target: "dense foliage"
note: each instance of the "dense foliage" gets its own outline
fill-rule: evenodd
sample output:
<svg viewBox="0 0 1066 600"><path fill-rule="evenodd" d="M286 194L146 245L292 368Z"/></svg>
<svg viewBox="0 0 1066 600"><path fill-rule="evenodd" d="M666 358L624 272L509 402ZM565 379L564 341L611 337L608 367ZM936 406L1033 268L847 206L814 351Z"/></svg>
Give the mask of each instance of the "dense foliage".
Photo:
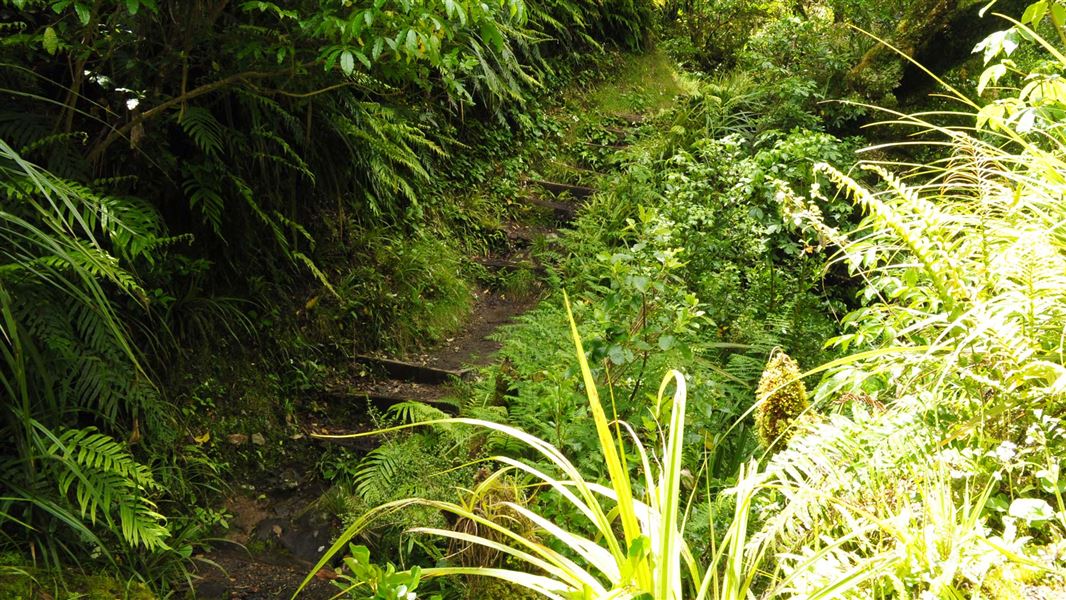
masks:
<svg viewBox="0 0 1066 600"><path fill-rule="evenodd" d="M221 330L240 343L273 327L299 295L326 296L323 327L364 347L380 346L410 327L406 340L441 334L466 314L469 285L458 271L461 245L440 244L426 234L430 227L447 230L463 205L448 198L449 156L486 128L521 131L523 106L536 101L541 86L569 69L566 54L596 50L606 43L637 50L645 41L653 7L639 3L408 2L194 3L30 1L4 2L0 127L3 155L3 268L0 277L4 390L0 520L6 541L50 565L101 553L114 566L165 586L176 574L152 561L179 562L219 516L208 510L191 515L176 507L202 504L218 466L189 441L182 420L213 402L193 391L193 404L174 406L175 390L160 391L162 381L181 381L188 350L215 343ZM412 312L433 293L440 299L421 316ZM412 286L405 294L392 294L396 280ZM290 347L313 348L302 334ZM479 236L479 226L455 228ZM312 330L313 343L331 342Z"/></svg>
<svg viewBox="0 0 1066 600"><path fill-rule="evenodd" d="M971 112L970 121L954 128L959 112L900 119L893 127L920 130L923 146L882 147L855 179L828 164L846 165L852 146L816 129L834 129L837 114L861 115L865 107L828 111L789 94L814 84L815 71L788 70L796 79L755 84L741 70L700 81L689 99L648 126L648 139L622 154L622 168L578 222L561 263L562 286L580 298L573 309L590 365L574 370L560 305L549 301L503 338L505 405L470 416L502 419L538 436L528 453L490 435L486 457L518 454L532 463L495 458L506 466L488 480L528 485L524 470L557 493L495 499L478 487L478 510L394 495L390 508L423 501L482 523L471 543L494 548L509 538L514 557L548 578L529 578L503 570L517 563L501 558L427 573L500 576L550 597L639 597L814 597L1013 597L1044 593L1061 586L1063 509L1059 470L1060 292L1059 182L1057 62L1018 50L1024 39L1055 49L1023 24L978 46L986 61L1019 52L1003 63L991 62L974 91L1017 77L1019 92L997 87L993 103L979 102L941 81ZM619 491L593 490L665 527L644 543L626 531L630 563L616 565L588 547L615 534L599 530L581 492L588 476L616 487L629 476L647 495L643 503ZM689 398L683 420L644 380L674 365L684 366ZM684 511L664 510L655 464L667 469L676 451L695 479L683 484ZM612 440L598 433L596 388L611 391L610 410L627 426ZM742 52L773 54L776 22L753 32ZM641 579L640 559L682 570L684 584L666 570ZM392 516L391 523L450 538L459 534ZM1047 19L1053 8L1039 4L1025 12L1024 24ZM684 530L685 551L664 553L660 544ZM829 292L814 284L820 271L837 284ZM817 374L810 405L801 379ZM599 571L592 589L581 583L588 567ZM762 469L741 468L750 456L765 458ZM780 7L780 20L799 24L803 18ZM661 463L647 459L644 447L659 447ZM813 369L805 376L782 347ZM838 334L826 316L844 314ZM629 472L612 465L622 455ZM824 340L835 355L818 352Z"/></svg>
<svg viewBox="0 0 1066 600"><path fill-rule="evenodd" d="M745 597L1011 598L1061 593L1066 575L1066 482L1063 478L1063 221L1066 7L1060 0L980 2L965 0L679 0L305 1L5 0L0 9L0 369L0 586L60 571L108 572L166 595L186 586L190 562L211 534L228 526L219 493L238 473L304 460L284 452L298 421L323 418L318 403L359 352L424 350L461 330L484 287L534 307L500 332L496 360L434 402L355 407L379 431L372 446L336 446L309 459L332 487L319 502L349 526L321 563L350 597L740 598ZM591 194L557 235L532 241L527 266L495 272L469 258L508 247L509 226L544 226L524 199L532 181L555 177ZM233 431L260 435L245 451L219 442ZM946 93L925 99L923 77Z"/></svg>

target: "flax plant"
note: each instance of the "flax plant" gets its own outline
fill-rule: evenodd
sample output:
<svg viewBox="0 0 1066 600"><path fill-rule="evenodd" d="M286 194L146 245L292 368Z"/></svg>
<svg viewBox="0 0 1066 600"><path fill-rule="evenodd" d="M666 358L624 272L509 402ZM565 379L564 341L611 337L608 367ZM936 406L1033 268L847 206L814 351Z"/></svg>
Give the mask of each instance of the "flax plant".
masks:
<svg viewBox="0 0 1066 600"><path fill-rule="evenodd" d="M609 420L596 387L572 313L567 305L571 331L599 441L599 452L610 476L607 485L589 480L552 444L507 425L467 418L440 419L393 428L388 431L422 425L471 425L512 437L552 465L555 476L529 462L502 455L491 459L503 466L480 485L487 486L518 473L565 499L574 512L583 517L593 536L564 528L518 502L501 502L506 518L488 518L461 504L414 498L383 504L355 521L327 551L305 583L378 517L416 505L434 508L479 526L462 531L422 527L409 530L482 547L508 557L515 568L449 566L420 569L421 579L448 576L482 576L499 578L553 599L738 600L752 596L758 584L769 589L764 593L774 596L780 587L761 578L769 544L750 544L749 531L753 503L766 484L754 461L741 467L736 484L728 493L735 496L734 515L706 564L699 564L683 538L686 515L682 491L682 450L687 396L684 376L672 370L660 385L657 403L668 403L668 418L657 453L650 452L628 424ZM825 587L817 597L839 597L876 572L865 566ZM640 461L635 470L626 460L628 443ZM643 491L639 498L631 478L639 470ZM808 564L812 564L832 548L817 552ZM540 532L529 536L529 525Z"/></svg>

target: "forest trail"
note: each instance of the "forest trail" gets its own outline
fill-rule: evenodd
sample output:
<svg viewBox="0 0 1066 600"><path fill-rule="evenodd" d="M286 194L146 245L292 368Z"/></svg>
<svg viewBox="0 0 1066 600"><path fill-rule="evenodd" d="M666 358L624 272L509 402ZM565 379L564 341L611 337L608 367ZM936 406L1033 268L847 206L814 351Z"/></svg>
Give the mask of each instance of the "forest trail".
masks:
<svg viewBox="0 0 1066 600"><path fill-rule="evenodd" d="M302 423L301 433L292 436L290 444L304 448L292 454L310 459L283 469L252 489L234 490L225 507L232 516L227 534L201 559L193 594L201 599L264 600L291 597L342 526L337 517L320 501L330 485L318 475L314 460L328 445L341 444L363 454L376 446L371 437L325 440L317 436L362 433L375 428L367 414L409 401L428 403L451 413L456 380L477 377L478 369L491 365L500 346L492 334L535 306L543 295L545 267L537 261L533 246L549 247L559 239L560 230L577 217L584 202L598 191L595 186L608 169L592 170L581 166L577 157L591 149L607 157L627 148L631 136L649 116L672 105L679 90L661 82L673 72L661 51L635 58L612 80L606 81L576 106L559 108L570 130L552 161L564 182L523 177L517 200L531 207L532 220L502 223L501 229L508 241L505 252L470 258L492 272L527 271L536 275L531 293L509 294L486 288L477 290L472 314L459 332L435 347L407 355L360 355L347 376L330 381L322 392L331 409ZM337 576L331 569L322 569L299 596L314 600L334 597L338 589L329 581ZM591 124L595 127L588 140L577 139L575 132Z"/></svg>
<svg viewBox="0 0 1066 600"><path fill-rule="evenodd" d="M681 599L699 596L784 598L835 596L1066 599L1066 235L1066 0L771 0L499 2L159 2L155 0L16 0L3 3L0 107L0 600L186 600L190 599L523 600L545 597Z"/></svg>

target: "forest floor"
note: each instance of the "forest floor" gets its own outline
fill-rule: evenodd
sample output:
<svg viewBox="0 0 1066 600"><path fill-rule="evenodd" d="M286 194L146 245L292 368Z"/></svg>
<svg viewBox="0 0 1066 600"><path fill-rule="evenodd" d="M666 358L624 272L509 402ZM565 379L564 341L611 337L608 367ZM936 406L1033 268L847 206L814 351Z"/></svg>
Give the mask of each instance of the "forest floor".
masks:
<svg viewBox="0 0 1066 600"><path fill-rule="evenodd" d="M647 117L671 106L681 90L673 68L662 52L630 57L611 79L554 109L551 115L569 129L553 159L567 172L581 173L580 181L523 180L520 196L537 205L541 219L506 223L501 228L511 242L509 251L495 256L469 257L492 271L525 269L538 276L531 288L517 295L486 288L477 290L471 317L459 331L439 345L405 356L370 355L361 357L347 372L329 382L322 394L328 407L301 421L300 433L291 436L288 464L258 481L235 487L224 508L231 516L229 529L200 557L193 597L207 599L263 600L292 597L342 526L335 513L321 501L330 484L319 475L315 462L329 444L343 444L358 455L374 448L373 438L325 439L319 436L364 433L375 428L368 414L405 401L418 401L448 409L447 400L455 394L455 380L477 377L479 368L492 364L500 343L493 338L499 329L535 306L545 290L542 271L529 247L535 242L550 245L558 239L559 229L575 218L583 200L595 192L595 182L602 174L579 166L577 157L591 145L574 134L583 128L599 127L593 138L610 140L601 148L611 151L626 147L626 135ZM316 573L299 597L313 600L334 597L339 590L330 582L337 575L328 567Z"/></svg>

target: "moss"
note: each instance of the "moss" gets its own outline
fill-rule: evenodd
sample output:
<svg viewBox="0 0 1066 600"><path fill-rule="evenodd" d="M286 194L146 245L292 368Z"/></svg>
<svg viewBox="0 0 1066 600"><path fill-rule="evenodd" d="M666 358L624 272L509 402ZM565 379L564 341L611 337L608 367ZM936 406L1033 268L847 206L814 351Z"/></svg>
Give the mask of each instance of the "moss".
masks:
<svg viewBox="0 0 1066 600"><path fill-rule="evenodd" d="M32 579L25 575L12 574L8 575L6 570L0 570L0 598L15 600L28 600L36 597L34 589L35 585Z"/></svg>
<svg viewBox="0 0 1066 600"><path fill-rule="evenodd" d="M756 393L756 397L758 405L755 413L756 429L759 440L766 449L783 448L788 442L792 434L792 425L809 407L807 390L799 377L801 372L797 363L785 353L778 350L773 353L761 377Z"/></svg>
<svg viewBox="0 0 1066 600"><path fill-rule="evenodd" d="M70 599L77 598L83 600L154 600L158 597L142 583L121 580L103 575L93 575L61 574L11 567L0 567L0 598L7 600Z"/></svg>
<svg viewBox="0 0 1066 600"><path fill-rule="evenodd" d="M662 50L657 49L625 62L617 77L602 85L590 96L594 109L613 115L623 115L644 112L652 114L673 107L676 96L686 92L690 84L676 69L670 60Z"/></svg>
<svg viewBox="0 0 1066 600"><path fill-rule="evenodd" d="M482 599L497 598L501 599L505 598L513 600L538 600L541 596L517 584L493 578L481 577L476 582L472 581L470 585L470 597Z"/></svg>

